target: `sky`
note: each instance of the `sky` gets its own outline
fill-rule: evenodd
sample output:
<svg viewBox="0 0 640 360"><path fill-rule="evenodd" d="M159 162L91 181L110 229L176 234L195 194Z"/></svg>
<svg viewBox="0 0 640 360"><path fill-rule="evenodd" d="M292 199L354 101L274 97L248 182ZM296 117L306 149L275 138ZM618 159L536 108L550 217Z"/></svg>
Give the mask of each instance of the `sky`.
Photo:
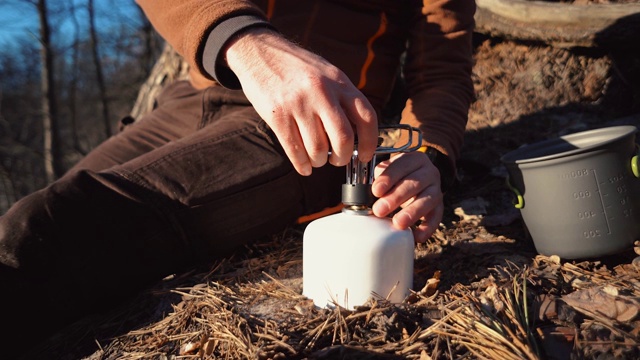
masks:
<svg viewBox="0 0 640 360"><path fill-rule="evenodd" d="M37 15L33 6L24 3L20 3L12 1L0 1L0 25L0 45L5 46L13 42L19 36L23 36L28 33L28 29L37 29Z"/></svg>
<svg viewBox="0 0 640 360"><path fill-rule="evenodd" d="M5 48L15 46L25 39L37 40L39 28L38 14L33 0L0 0L0 47ZM86 0L48 0L48 6L50 14L50 25L54 34L58 39L71 38L74 30L73 22L68 10L71 6L76 8L76 18L80 26L87 27ZM94 0L97 27L108 27L121 22L125 23L138 20L138 12L134 0Z"/></svg>

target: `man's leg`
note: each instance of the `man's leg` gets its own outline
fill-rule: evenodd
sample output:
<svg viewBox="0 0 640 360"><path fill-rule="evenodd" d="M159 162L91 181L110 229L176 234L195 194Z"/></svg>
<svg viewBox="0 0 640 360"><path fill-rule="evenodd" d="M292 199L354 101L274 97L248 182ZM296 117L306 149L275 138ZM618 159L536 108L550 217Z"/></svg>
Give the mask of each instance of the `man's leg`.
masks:
<svg viewBox="0 0 640 360"><path fill-rule="evenodd" d="M35 335L30 326L39 322L38 330L45 330L50 322L67 323L87 313L110 305L168 274L181 270L199 260L212 260L250 241L282 229L302 214L337 202L344 171L331 167L316 170L311 177L303 178L296 174L269 130L250 107L238 105L243 99L238 93L219 89L208 89L203 100L205 111L198 131L131 159L125 163L96 172L80 166L56 183L22 200L0 219L0 281L5 283L8 296L2 300L9 310L7 322L24 337ZM128 139L125 134L153 123L150 119L126 130L119 139Z"/></svg>
<svg viewBox="0 0 640 360"><path fill-rule="evenodd" d="M186 82L177 82L167 87L158 99L158 108L139 122L103 143L83 159L59 181L17 202L0 220L0 327L7 330L10 336L2 338L13 346L0 346L0 355L11 349L20 350L21 341L31 344L52 331L75 320L80 316L128 296L133 283L124 283L123 289L114 289L105 297L96 296L102 280L89 273L83 274L86 269L101 267L108 273L112 269L118 269L124 261L141 265L130 275L140 283L154 280L154 275L146 274L145 259L159 256L154 251L174 246L159 234L174 231L171 227L164 228L160 214L148 204L132 202L123 194L115 193L100 182L105 181L94 173L123 163L202 128L204 91L195 90ZM175 262L184 262L184 246L175 249ZM146 250L135 243L125 243L131 238L147 243ZM142 258L136 258L135 251L144 253ZM91 264L96 257L102 259L101 263Z"/></svg>
<svg viewBox="0 0 640 360"><path fill-rule="evenodd" d="M167 86L159 95L156 100L156 106L150 113L142 117L138 122L129 124L123 127L120 133L105 141L78 162L67 174L71 174L78 170L85 169L95 171L105 170L113 166L123 164L130 160L197 131L202 128L203 118L203 102L206 95L206 90L198 90L193 88L188 81L178 81Z"/></svg>

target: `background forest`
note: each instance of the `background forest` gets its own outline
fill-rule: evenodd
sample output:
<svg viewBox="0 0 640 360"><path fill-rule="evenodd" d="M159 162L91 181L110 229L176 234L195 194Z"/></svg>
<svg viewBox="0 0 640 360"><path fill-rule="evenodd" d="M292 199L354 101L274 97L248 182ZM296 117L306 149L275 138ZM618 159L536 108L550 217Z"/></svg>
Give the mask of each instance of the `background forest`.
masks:
<svg viewBox="0 0 640 360"><path fill-rule="evenodd" d="M133 0L1 0L0 5L0 113L0 214L5 213L11 204L28 194L44 186L61 175L89 151L116 131L118 122L130 113L141 85L145 80L162 49L163 42L157 35Z"/></svg>

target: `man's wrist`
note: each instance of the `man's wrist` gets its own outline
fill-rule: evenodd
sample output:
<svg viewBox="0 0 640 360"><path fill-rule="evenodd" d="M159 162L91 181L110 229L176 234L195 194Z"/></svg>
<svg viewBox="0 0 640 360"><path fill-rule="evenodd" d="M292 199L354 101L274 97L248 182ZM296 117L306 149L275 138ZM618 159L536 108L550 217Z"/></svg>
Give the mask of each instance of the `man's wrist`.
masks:
<svg viewBox="0 0 640 360"><path fill-rule="evenodd" d="M258 26L254 26L242 30L230 38L225 44L221 51L221 56L223 56L222 63L225 66L231 68L229 61L246 58L248 54L255 50L256 46L265 43L270 42L273 37L281 38L281 36L271 28Z"/></svg>
<svg viewBox="0 0 640 360"><path fill-rule="evenodd" d="M270 23L259 17L251 15L245 15L232 18L224 21L210 31L202 53L202 66L204 71L215 80L225 87L239 89L240 85L237 78L227 65L225 55L230 42L236 40L238 36L251 29L258 28L265 28L274 29Z"/></svg>
<svg viewBox="0 0 640 360"><path fill-rule="evenodd" d="M424 153L429 157L430 160L439 171L440 172L441 188L442 192L445 193L452 187L455 181L455 174L452 168L449 160L447 156L439 151L433 147L431 147L424 145L417 150Z"/></svg>

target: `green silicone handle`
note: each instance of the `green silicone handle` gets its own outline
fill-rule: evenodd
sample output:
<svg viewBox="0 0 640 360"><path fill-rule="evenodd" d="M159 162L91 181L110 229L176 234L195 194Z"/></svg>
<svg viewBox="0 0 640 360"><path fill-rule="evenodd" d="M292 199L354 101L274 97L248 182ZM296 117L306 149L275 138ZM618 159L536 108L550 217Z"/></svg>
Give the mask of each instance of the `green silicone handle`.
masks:
<svg viewBox="0 0 640 360"><path fill-rule="evenodd" d="M508 177L507 176L506 183L510 190L514 192L516 196L514 203L515 208L520 209L524 208L524 199L523 197L517 189L511 185Z"/></svg>

